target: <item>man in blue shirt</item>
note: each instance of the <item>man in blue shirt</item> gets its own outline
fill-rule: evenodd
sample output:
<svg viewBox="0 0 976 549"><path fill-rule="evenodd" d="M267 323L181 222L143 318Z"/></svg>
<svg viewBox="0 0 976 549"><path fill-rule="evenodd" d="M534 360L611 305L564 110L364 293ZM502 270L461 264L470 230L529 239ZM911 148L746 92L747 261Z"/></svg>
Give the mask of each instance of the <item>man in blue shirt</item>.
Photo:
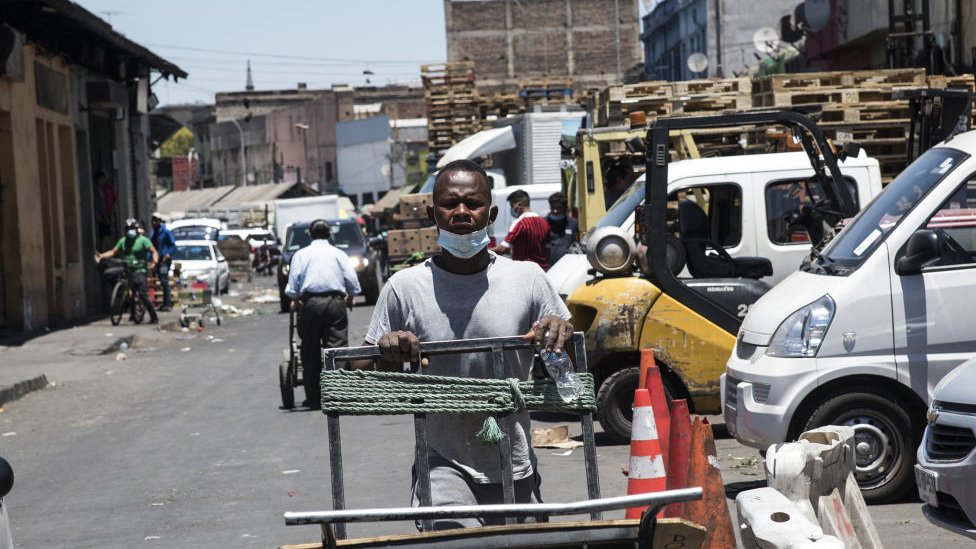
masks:
<svg viewBox="0 0 976 549"><path fill-rule="evenodd" d="M160 282L163 293L163 303L159 311L169 311L172 307L172 301L169 276L173 253L175 252L175 239L173 234L163 222L162 215L158 212L153 212L151 221L153 229L150 239L159 256L159 260L156 266L156 274Z"/></svg>
<svg viewBox="0 0 976 549"><path fill-rule="evenodd" d="M321 404L319 380L322 367L321 347L332 348L348 346L348 319L346 305L352 307L354 296L361 292L359 281L346 253L330 244L331 229L325 220L313 221L308 230L313 242L292 256L285 294L292 299L291 310L298 311L298 332L302 341L301 354L306 399L305 406L311 409L321 409Z"/></svg>

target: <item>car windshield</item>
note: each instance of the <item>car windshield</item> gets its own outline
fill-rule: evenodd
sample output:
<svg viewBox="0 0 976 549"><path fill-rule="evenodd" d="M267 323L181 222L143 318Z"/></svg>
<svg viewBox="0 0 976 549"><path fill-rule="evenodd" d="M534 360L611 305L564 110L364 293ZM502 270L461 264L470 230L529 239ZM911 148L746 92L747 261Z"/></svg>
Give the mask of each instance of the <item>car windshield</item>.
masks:
<svg viewBox="0 0 976 549"><path fill-rule="evenodd" d="M209 226L195 225L193 226L185 226L172 229L172 232L175 240L216 240L217 234L217 230Z"/></svg>
<svg viewBox="0 0 976 549"><path fill-rule="evenodd" d="M196 260L211 260L213 259L211 246L199 245L186 245L178 244L172 256L173 260L193 261Z"/></svg>
<svg viewBox="0 0 976 549"><path fill-rule="evenodd" d="M343 249L366 246L363 234L357 223L340 223L331 225L332 231L331 243L338 248ZM303 227L289 232L287 250L290 252L294 252L306 246L311 242L311 238L308 232L308 227Z"/></svg>
<svg viewBox="0 0 976 549"><path fill-rule="evenodd" d="M868 206L832 241L818 258L804 265L803 270L810 272L824 272L828 274L845 274L861 265L911 210L941 181L970 155L961 151L945 147L938 147L926 152L911 164L886 187L884 191Z"/></svg>

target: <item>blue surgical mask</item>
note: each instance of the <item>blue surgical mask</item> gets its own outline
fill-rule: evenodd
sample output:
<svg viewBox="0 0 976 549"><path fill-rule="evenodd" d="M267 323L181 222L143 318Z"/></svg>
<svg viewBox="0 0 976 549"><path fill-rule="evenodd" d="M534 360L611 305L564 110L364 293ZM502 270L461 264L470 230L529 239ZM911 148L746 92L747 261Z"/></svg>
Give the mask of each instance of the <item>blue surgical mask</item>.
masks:
<svg viewBox="0 0 976 549"><path fill-rule="evenodd" d="M488 245L490 240L488 234L487 225L484 229L477 230L465 235L461 235L439 228L438 245L453 256L464 259L470 258L476 255Z"/></svg>
<svg viewBox="0 0 976 549"><path fill-rule="evenodd" d="M510 206L510 214L512 218L518 218L520 214L519 213L515 208L511 208Z"/></svg>
<svg viewBox="0 0 976 549"><path fill-rule="evenodd" d="M138 233L137 234L137 230L128 230L126 234L128 238L136 238Z"/></svg>

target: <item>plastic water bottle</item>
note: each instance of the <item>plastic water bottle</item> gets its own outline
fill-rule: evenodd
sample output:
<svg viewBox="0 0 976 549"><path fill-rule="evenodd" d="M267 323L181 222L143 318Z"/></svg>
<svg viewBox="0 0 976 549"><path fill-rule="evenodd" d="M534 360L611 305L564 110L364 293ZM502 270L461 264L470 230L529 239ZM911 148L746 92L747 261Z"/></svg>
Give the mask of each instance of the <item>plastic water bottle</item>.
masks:
<svg viewBox="0 0 976 549"><path fill-rule="evenodd" d="M564 402L568 403L578 399L581 388L581 384L577 374L574 371L573 365L571 360L566 352L549 352L543 349L539 354L544 363L549 374L555 382L560 396Z"/></svg>

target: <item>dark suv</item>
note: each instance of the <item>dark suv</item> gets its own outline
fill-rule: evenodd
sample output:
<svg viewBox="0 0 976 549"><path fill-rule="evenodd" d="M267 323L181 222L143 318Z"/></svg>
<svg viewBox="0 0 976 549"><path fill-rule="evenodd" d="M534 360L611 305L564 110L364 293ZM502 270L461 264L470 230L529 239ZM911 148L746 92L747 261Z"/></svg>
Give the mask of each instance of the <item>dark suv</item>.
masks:
<svg viewBox="0 0 976 549"><path fill-rule="evenodd" d="M375 304L383 282L383 271L380 254L370 244L356 220L328 220L332 233L330 243L346 253L349 257L350 263L356 272L367 304ZM288 227L282 252L282 259L278 267L277 276L282 312L288 312L289 300L284 293L288 280L290 261L295 252L309 244L311 240L308 229L312 222L299 222Z"/></svg>

